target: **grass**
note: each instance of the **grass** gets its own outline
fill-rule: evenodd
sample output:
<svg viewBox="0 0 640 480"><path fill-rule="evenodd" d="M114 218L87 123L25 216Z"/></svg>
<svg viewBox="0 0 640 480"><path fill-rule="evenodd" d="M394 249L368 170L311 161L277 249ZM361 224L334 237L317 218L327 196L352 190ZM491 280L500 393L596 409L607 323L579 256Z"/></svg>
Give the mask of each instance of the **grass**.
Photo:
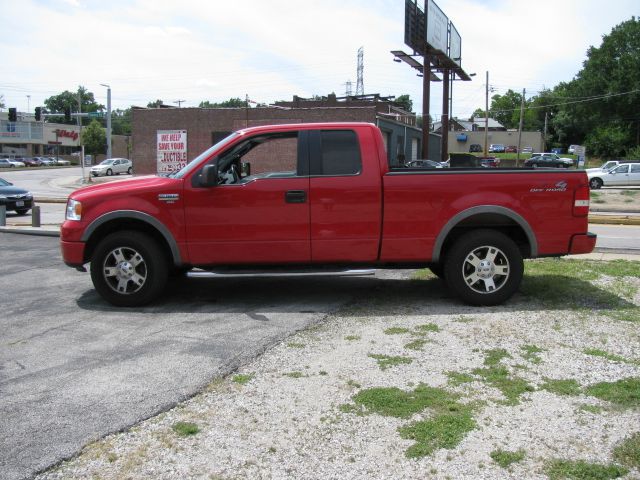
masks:
<svg viewBox="0 0 640 480"><path fill-rule="evenodd" d="M505 469L514 463L517 463L523 460L525 456L525 450L520 450L513 452L505 451L500 449L494 451L490 453L490 456L496 464Z"/></svg>
<svg viewBox="0 0 640 480"><path fill-rule="evenodd" d="M400 327L390 327L392 328L388 328L383 332L387 335L391 335L406 334L410 332L410 328Z"/></svg>
<svg viewBox="0 0 640 480"><path fill-rule="evenodd" d="M564 396L576 396L581 394L582 390L580 386L576 380L570 379L545 379L545 383L541 385L541 388L557 395Z"/></svg>
<svg viewBox="0 0 640 480"><path fill-rule="evenodd" d="M186 437L196 435L200 430L197 424L189 422L176 422L171 428L180 436Z"/></svg>
<svg viewBox="0 0 640 480"><path fill-rule="evenodd" d="M640 433L637 433L619 443L614 449L613 454L613 458L618 462L628 467L638 469L640 470Z"/></svg>
<svg viewBox="0 0 640 480"><path fill-rule="evenodd" d="M283 374L291 378L297 379L301 378L306 377L306 375L299 371L292 371L294 372L290 372Z"/></svg>
<svg viewBox="0 0 640 480"><path fill-rule="evenodd" d="M440 332L440 329L438 325L434 323L430 323L428 324L424 324L416 326L414 330L416 334L426 334L431 332L435 333Z"/></svg>
<svg viewBox="0 0 640 480"><path fill-rule="evenodd" d="M546 472L551 480L569 479L582 480L605 480L618 478L624 476L628 471L626 468L611 464L607 465L595 464L582 461L574 461L556 459L546 463Z"/></svg>
<svg viewBox="0 0 640 480"><path fill-rule="evenodd" d="M505 349L493 349L491 350L485 350L485 356L484 365L489 366L495 366L499 364L502 359L507 358L511 358L511 356L507 353Z"/></svg>
<svg viewBox="0 0 640 480"><path fill-rule="evenodd" d="M237 374L239 375L235 375L232 379L233 382L241 385L245 385L251 381L254 377L254 374Z"/></svg>
<svg viewBox="0 0 640 480"><path fill-rule="evenodd" d="M287 342L287 347L292 348L301 349L305 347L305 344L293 342L289 342L288 344Z"/></svg>
<svg viewBox="0 0 640 480"><path fill-rule="evenodd" d="M525 273L521 289L522 293L537 300L547 307L593 310L597 310L613 319L624 321L640 322L640 308L629 301L637 291L637 287L630 284L625 277L640 277L640 262L620 260L601 262L558 258L550 259L528 260L525 264ZM612 277L613 281L606 289L590 283L604 276Z"/></svg>
<svg viewBox="0 0 640 480"><path fill-rule="evenodd" d="M469 374L457 372L447 372L446 374L449 380L448 383L453 386L457 386L475 381L475 377Z"/></svg>
<svg viewBox="0 0 640 480"><path fill-rule="evenodd" d="M532 363L537 364L541 363L541 358L536 354L544 352L544 349L538 347L534 345L525 345L520 348L523 352L521 355L523 358Z"/></svg>
<svg viewBox="0 0 640 480"><path fill-rule="evenodd" d="M390 356L379 354L369 354L368 356L376 360L381 370L385 370L393 366L404 364L409 364L413 361L410 357L396 356Z"/></svg>
<svg viewBox="0 0 640 480"><path fill-rule="evenodd" d="M398 429L401 438L414 440L415 444L406 451L406 457L413 458L426 456L437 450L443 448L451 449L458 445L469 431L475 429L477 425L472 416L472 407L458 403L458 396L443 389L430 387L425 385L420 385L412 391L404 391L396 387L384 388L372 388L360 392L353 397L354 403L369 412L403 419L407 419L424 410L429 409L432 415L429 419L415 422L402 426Z"/></svg>
<svg viewBox="0 0 640 480"><path fill-rule="evenodd" d="M428 343L428 341L424 339L417 339L404 345L404 348L411 349L409 350L421 351L426 343Z"/></svg>
<svg viewBox="0 0 640 480"><path fill-rule="evenodd" d="M587 394L612 403L623 408L635 408L640 407L640 378L629 378L611 382L602 382L588 386L585 390Z"/></svg>
<svg viewBox="0 0 640 480"><path fill-rule="evenodd" d="M629 360L621 356L614 354L609 353L603 350L595 348L589 348L584 350L583 349L583 353L593 356L604 358L611 361L616 362L633 364L637 364L640 362L633 360Z"/></svg>
<svg viewBox="0 0 640 480"><path fill-rule="evenodd" d="M484 364L488 368L476 368L471 373L481 378L486 383L500 390L506 399L505 403L508 405L517 405L521 396L525 393L534 391L533 387L531 386L523 379L510 375L508 368L500 364L501 360L512 357L503 349L486 350Z"/></svg>
<svg viewBox="0 0 640 480"><path fill-rule="evenodd" d="M361 337L356 335L350 335L343 337L348 341L356 341L361 339Z"/></svg>

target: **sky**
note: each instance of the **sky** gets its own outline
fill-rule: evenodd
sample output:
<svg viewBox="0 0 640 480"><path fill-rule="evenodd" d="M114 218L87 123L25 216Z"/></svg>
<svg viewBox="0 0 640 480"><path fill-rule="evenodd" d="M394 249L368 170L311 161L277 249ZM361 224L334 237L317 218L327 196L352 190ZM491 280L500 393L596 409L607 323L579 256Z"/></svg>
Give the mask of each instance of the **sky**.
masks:
<svg viewBox="0 0 640 480"><path fill-rule="evenodd" d="M110 85L113 109L141 106L160 98L167 105L195 107L202 101L218 102L237 97L263 103L333 93L344 96L349 80L355 94L357 75L357 50L364 47L364 93L397 96L409 93L417 113L422 115L422 80L409 65L394 62L390 50L412 51L404 44L404 0L245 0L241 1L199 0L0 0L3 33L0 37L0 92L7 107L29 112L49 97L82 86L94 94L97 101L106 105L107 88L100 84ZM589 46L598 46L613 27L640 14L639 0L436 0L437 4L455 25L462 38L462 67L468 74L476 74L470 82L455 81L453 85L453 116L465 119L485 103L486 71L492 95L526 89L526 98L573 78L580 71ZM442 112L442 84L432 83L430 114L437 120Z"/></svg>

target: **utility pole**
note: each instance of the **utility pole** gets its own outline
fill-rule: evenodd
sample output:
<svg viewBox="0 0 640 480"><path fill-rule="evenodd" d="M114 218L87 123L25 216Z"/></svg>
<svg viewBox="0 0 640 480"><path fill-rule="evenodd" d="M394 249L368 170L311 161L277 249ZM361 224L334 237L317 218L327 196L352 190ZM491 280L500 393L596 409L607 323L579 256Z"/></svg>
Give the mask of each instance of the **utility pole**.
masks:
<svg viewBox="0 0 640 480"><path fill-rule="evenodd" d="M489 105L489 73L487 70L486 74L485 103L485 119L484 142L484 156L487 157L488 155L488 127Z"/></svg>
<svg viewBox="0 0 640 480"><path fill-rule="evenodd" d="M547 144L547 138L548 118L548 112L545 111L545 121L544 126L543 145L543 152L546 152L547 150L546 146Z"/></svg>
<svg viewBox="0 0 640 480"><path fill-rule="evenodd" d="M522 131L523 127L524 111L526 89L523 89L521 104L520 115L519 126L518 143L516 163L516 168L519 167L520 158L521 144Z"/></svg>
<svg viewBox="0 0 640 480"><path fill-rule="evenodd" d="M105 84L101 84L101 86L107 87L107 117L106 121L107 125L106 124L107 147L107 158L112 158L111 131L111 90L110 86Z"/></svg>
<svg viewBox="0 0 640 480"><path fill-rule="evenodd" d="M183 103L187 101L185 100L177 100L172 103L176 103L178 104L178 108L181 108L181 103Z"/></svg>
<svg viewBox="0 0 640 480"><path fill-rule="evenodd" d="M441 139L441 161L446 162L448 158L448 147L449 125L449 107L450 83L451 77L449 68L445 68L443 74L443 101L442 108L441 131L442 136Z"/></svg>
<svg viewBox="0 0 640 480"><path fill-rule="evenodd" d="M429 138L430 124L429 117L430 95L430 55L424 55L423 76L423 106L422 110L423 115L422 136L422 159L429 159Z"/></svg>

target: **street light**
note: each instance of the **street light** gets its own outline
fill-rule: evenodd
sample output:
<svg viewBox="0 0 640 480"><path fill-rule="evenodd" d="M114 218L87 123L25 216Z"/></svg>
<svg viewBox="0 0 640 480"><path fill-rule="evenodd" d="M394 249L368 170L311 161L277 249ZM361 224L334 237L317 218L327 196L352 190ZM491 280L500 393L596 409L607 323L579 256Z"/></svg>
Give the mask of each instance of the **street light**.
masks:
<svg viewBox="0 0 640 480"><path fill-rule="evenodd" d="M111 131L111 90L110 85L104 84L99 84L107 88L107 114L106 125L107 147L107 158L112 158Z"/></svg>

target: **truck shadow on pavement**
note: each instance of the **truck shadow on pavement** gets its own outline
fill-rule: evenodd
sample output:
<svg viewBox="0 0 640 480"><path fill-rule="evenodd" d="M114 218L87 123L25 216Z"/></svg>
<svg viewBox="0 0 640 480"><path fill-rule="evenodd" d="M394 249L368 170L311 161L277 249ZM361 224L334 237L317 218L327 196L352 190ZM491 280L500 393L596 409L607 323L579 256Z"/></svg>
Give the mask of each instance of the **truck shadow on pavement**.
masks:
<svg viewBox="0 0 640 480"><path fill-rule="evenodd" d="M193 279L182 277L171 280L162 298L149 306L127 309L110 305L92 289L83 293L77 301L79 308L92 311L136 312L149 313L246 313L260 319L258 312L331 313L347 306L349 311L356 310L382 316L408 314L419 309L421 315L451 313L559 310L574 310L587 309L593 311L619 309L633 309L638 307L612 291L573 277L558 275L525 276L518 292L504 304L490 307L480 307L465 305L451 292L443 281L434 277L418 280L411 278L412 271L397 273L383 272L380 277L348 277L261 278Z"/></svg>

